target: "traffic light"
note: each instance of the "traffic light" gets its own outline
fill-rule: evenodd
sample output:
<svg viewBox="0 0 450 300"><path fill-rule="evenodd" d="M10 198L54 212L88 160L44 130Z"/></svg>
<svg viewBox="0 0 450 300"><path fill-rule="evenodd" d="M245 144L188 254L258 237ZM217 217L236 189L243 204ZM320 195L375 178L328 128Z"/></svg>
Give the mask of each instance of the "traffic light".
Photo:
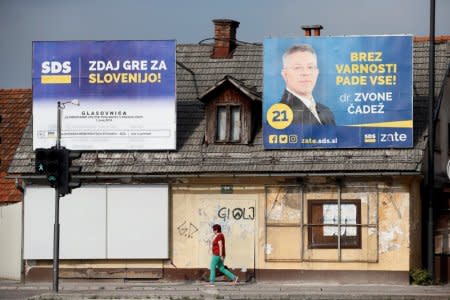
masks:
<svg viewBox="0 0 450 300"><path fill-rule="evenodd" d="M39 148L35 150L35 172L42 175L46 175L47 180L50 186L56 189L60 196L63 196L71 193L72 189L82 186L81 185L80 181L74 180L71 176L81 173L81 166L72 166L72 161L75 159L80 158L82 152L76 151L72 151L63 147L59 148L53 147L49 149Z"/></svg>
<svg viewBox="0 0 450 300"><path fill-rule="evenodd" d="M46 174L47 180L49 183L51 187L57 187L59 178L60 152L61 151L55 148L57 147L53 147L48 151L47 156L47 165Z"/></svg>
<svg viewBox="0 0 450 300"><path fill-rule="evenodd" d="M56 149L56 147L53 147L49 149L40 148L36 149L35 154L35 172L42 175L46 175L47 181L51 187L56 187L58 182L59 174L58 175L59 165L59 150Z"/></svg>
<svg viewBox="0 0 450 300"><path fill-rule="evenodd" d="M81 166L73 166L72 164L73 160L81 157L81 152L77 151L72 151L66 148L62 148L60 153L59 166L59 172L58 193L62 196L67 195L65 194L70 194L72 190L81 186L80 180L73 179L73 175L81 173Z"/></svg>
<svg viewBox="0 0 450 300"><path fill-rule="evenodd" d="M35 150L35 172L41 175L42 175L46 174L47 166L47 158L49 149L39 148Z"/></svg>
<svg viewBox="0 0 450 300"><path fill-rule="evenodd" d="M56 187L58 182L59 176L58 169L59 171L59 150L55 148L57 147L53 147L49 149L44 149L42 148L36 149L35 156L35 169L36 173L43 175L45 174L48 182L51 187Z"/></svg>

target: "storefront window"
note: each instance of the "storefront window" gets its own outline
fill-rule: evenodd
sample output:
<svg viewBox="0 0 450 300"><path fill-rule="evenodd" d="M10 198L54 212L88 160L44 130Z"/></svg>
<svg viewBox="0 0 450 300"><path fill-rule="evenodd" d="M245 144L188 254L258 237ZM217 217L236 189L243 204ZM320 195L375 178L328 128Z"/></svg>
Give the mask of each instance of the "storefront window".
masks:
<svg viewBox="0 0 450 300"><path fill-rule="evenodd" d="M308 218L309 222L308 235L308 242L309 248L361 248L361 205L359 200L343 200L340 204L334 200L312 200L308 202Z"/></svg>
<svg viewBox="0 0 450 300"><path fill-rule="evenodd" d="M280 185L266 186L265 220L266 224L264 249L265 253L265 261L276 262L286 261L295 262L377 262L379 253L379 238L378 210L380 193L387 193L374 185L350 183L343 184L314 184Z"/></svg>

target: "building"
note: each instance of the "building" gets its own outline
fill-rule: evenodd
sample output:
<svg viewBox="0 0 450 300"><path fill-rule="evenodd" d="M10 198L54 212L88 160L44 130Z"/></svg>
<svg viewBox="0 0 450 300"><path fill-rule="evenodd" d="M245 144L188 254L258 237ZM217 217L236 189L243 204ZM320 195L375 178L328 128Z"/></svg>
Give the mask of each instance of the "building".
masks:
<svg viewBox="0 0 450 300"><path fill-rule="evenodd" d="M422 266L423 177L425 169L427 142L427 41L417 41L414 46L414 147L406 149L358 149L264 150L261 128L263 44L239 42L235 37L239 22L231 20L214 20L215 34L213 43L177 45L177 151L85 151L77 162L82 168L83 186L61 200L61 278L162 278L170 280L195 280L203 278L208 266L212 223L222 223L227 240L227 264L247 280L286 280L359 283L409 283L409 270ZM35 175L31 123L25 130L9 170L10 176L24 179L24 274L26 280L51 278L51 248L53 221L53 192L40 176ZM437 47L437 91L442 92L441 103L448 102L448 64L450 60L449 41L445 38ZM342 212L335 226L323 226L326 210L338 211ZM440 125L440 136L447 140L448 126ZM357 225L347 225L344 213L354 219ZM449 159L446 151L438 161ZM441 123L446 122L441 109Z"/></svg>
<svg viewBox="0 0 450 300"><path fill-rule="evenodd" d="M10 163L13 158L25 128L29 124L31 115L31 91L27 89L5 90L0 88L0 252L4 254L0 257L0 278L16 279L20 279L22 260L21 254L22 236L22 208L23 192L16 187L20 187L21 180L7 177L7 173Z"/></svg>
<svg viewBox="0 0 450 300"><path fill-rule="evenodd" d="M13 203L22 201L22 193L17 189L15 180L6 178L8 169L11 161L12 160L24 130L28 124L31 116L31 91L27 89L6 90L2 89L0 91L0 203Z"/></svg>
<svg viewBox="0 0 450 300"><path fill-rule="evenodd" d="M448 282L450 271L450 256L449 231L450 225L449 194L449 176L450 171L449 166L449 144L450 138L449 117L450 113L449 106L449 90L450 64L448 60L450 36L445 36L437 39L436 46L441 55L436 55L436 66L437 70L436 75L436 111L434 112L435 124L435 163L434 167L435 173L435 197L436 201L434 207L435 211L434 234L435 271L436 280L442 282Z"/></svg>

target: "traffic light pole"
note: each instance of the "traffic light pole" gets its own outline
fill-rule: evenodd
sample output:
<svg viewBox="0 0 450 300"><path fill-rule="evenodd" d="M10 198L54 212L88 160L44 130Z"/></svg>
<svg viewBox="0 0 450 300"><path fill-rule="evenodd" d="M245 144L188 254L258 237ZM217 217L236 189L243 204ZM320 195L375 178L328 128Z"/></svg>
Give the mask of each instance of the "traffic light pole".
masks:
<svg viewBox="0 0 450 300"><path fill-rule="evenodd" d="M58 183L56 183L55 194L55 212L54 233L53 256L53 292L58 293L59 287L59 245L60 235L59 212L59 200L60 200L58 188ZM61 118L63 106L59 100L57 103L57 125L56 148L57 150L61 149Z"/></svg>

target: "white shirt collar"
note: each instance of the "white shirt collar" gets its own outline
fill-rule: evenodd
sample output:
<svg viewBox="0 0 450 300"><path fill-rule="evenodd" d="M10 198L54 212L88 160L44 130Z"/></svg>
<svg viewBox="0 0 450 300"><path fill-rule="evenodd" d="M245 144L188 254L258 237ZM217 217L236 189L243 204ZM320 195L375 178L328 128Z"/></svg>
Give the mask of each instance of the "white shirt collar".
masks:
<svg viewBox="0 0 450 300"><path fill-rule="evenodd" d="M302 101L305 106L311 111L317 120L321 123L322 123L318 115L316 108L316 103L313 97L311 99L307 99L303 97L300 96L286 87L286 90Z"/></svg>

